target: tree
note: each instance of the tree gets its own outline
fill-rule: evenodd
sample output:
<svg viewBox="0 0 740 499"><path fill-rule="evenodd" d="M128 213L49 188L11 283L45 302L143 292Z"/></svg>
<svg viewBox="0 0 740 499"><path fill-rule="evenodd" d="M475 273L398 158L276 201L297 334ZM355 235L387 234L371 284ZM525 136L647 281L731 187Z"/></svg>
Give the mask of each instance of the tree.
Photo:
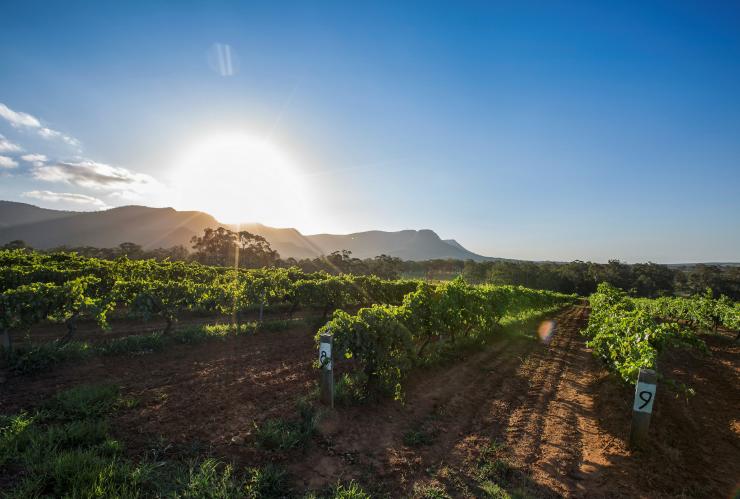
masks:
<svg viewBox="0 0 740 499"><path fill-rule="evenodd" d="M673 290L674 276L674 272L667 266L649 262L645 264L636 264L632 266L633 282L633 286L636 290L638 296L653 297L661 295L672 294Z"/></svg>
<svg viewBox="0 0 740 499"><path fill-rule="evenodd" d="M373 259L365 262L369 265L369 273L383 279L395 280L399 278L403 263L401 259L397 257L392 257L388 255L382 254Z"/></svg>
<svg viewBox="0 0 740 499"><path fill-rule="evenodd" d="M279 259L279 253L272 249L268 241L262 236L253 234L247 231L240 231L237 236L239 266L247 268L257 268L275 265Z"/></svg>
<svg viewBox="0 0 740 499"><path fill-rule="evenodd" d="M191 240L195 260L201 263L210 265L231 266L236 266L248 268L255 268L275 265L279 258L279 254L271 248L270 244L264 237L245 231L235 232L220 226L218 229L206 228L202 237L194 236Z"/></svg>
<svg viewBox="0 0 740 499"><path fill-rule="evenodd" d="M28 245L22 240L14 240L7 243L0 247L0 249L10 250L19 249L32 249L32 247Z"/></svg>
<svg viewBox="0 0 740 499"><path fill-rule="evenodd" d="M118 245L118 252L120 256L125 256L131 259L137 259L143 256L144 252L141 246L137 244L130 242L125 242Z"/></svg>
<svg viewBox="0 0 740 499"><path fill-rule="evenodd" d="M192 247L195 252L194 256L195 260L201 263L209 265L218 265L222 266L233 265L235 262L234 256L236 247L237 236L234 232L223 227L219 227L216 229L206 228L202 237L194 236L191 239Z"/></svg>

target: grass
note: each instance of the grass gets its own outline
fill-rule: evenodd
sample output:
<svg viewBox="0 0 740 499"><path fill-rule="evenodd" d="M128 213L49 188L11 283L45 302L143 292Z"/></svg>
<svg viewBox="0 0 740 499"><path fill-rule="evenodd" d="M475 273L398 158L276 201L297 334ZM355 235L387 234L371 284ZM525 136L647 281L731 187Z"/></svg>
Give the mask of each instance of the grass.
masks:
<svg viewBox="0 0 740 499"><path fill-rule="evenodd" d="M247 470L248 476L243 488L246 497L255 499L260 498L271 498L286 497L290 495L291 491L288 480L287 473L282 469L273 465L269 464L261 468L250 468Z"/></svg>
<svg viewBox="0 0 740 499"><path fill-rule="evenodd" d="M117 386L106 384L98 385L81 385L58 394L53 397L43 406L54 419L61 420L75 420L91 418L100 418L111 412L114 408L122 406L124 402L119 396L119 392Z"/></svg>
<svg viewBox="0 0 740 499"><path fill-rule="evenodd" d="M265 450L281 450L283 451L298 448L305 448L308 444L315 431L319 417L319 413L311 406L307 404L299 404L299 411L300 419L297 421L290 421L283 419L274 418L265 420L262 424L256 426L255 433L256 442L258 447Z"/></svg>
<svg viewBox="0 0 740 499"><path fill-rule="evenodd" d="M371 495L365 491L359 484L354 481L350 481L347 485L339 483L332 488L330 497L333 499L371 499Z"/></svg>
<svg viewBox="0 0 740 499"><path fill-rule="evenodd" d="M363 372L359 371L352 373L344 373L335 380L334 389L334 401L337 406L351 406L361 404L368 401L368 395L365 389L365 377Z"/></svg>
<svg viewBox="0 0 740 499"><path fill-rule="evenodd" d="M497 484L493 482L489 481L485 481L480 484L480 488L487 498L498 499L509 499L511 496L506 490Z"/></svg>
<svg viewBox="0 0 740 499"><path fill-rule="evenodd" d="M513 498L520 499L539 496L536 487L528 476L513 465L504 455L504 446L497 442L492 442L482 447L479 455L473 466L472 475L484 497L499 499L509 499Z"/></svg>
<svg viewBox="0 0 740 499"><path fill-rule="evenodd" d="M14 498L39 497L101 497L264 498L289 496L291 492L287 472L272 465L237 472L231 465L213 458L191 460L189 464L165 460L160 456L134 461L126 456L123 445L111 436L107 419L113 412L131 407L131 401L122 397L117 387L110 385L82 385L58 394L32 413L23 412L10 416L0 416L0 467L3 471L3 497Z"/></svg>
<svg viewBox="0 0 740 499"><path fill-rule="evenodd" d="M99 354L107 356L112 356L130 354L144 354L162 350L165 343L164 337L162 333L157 332L145 335L136 335L128 336L111 340L103 344L96 349Z"/></svg>
<svg viewBox="0 0 740 499"><path fill-rule="evenodd" d="M83 497L99 495L96 491L105 490L107 495L127 495L142 475L139 468L122 457L122 445L111 437L105 416L114 410L128 405L120 396L117 388L110 385L83 385L56 395L33 414L23 413L0 419L0 463L22 469L15 487L8 491L7 497L32 497L41 495Z"/></svg>
<svg viewBox="0 0 740 499"><path fill-rule="evenodd" d="M431 433L426 431L419 427L408 430L403 436L403 441L404 445L411 447L418 447L432 444L435 436Z"/></svg>
<svg viewBox="0 0 740 499"><path fill-rule="evenodd" d="M9 352L3 349L2 354L5 363L10 370L18 374L29 374L50 369L52 367L63 362L84 359L94 354L93 348L86 342L71 341L67 342L55 341L50 343L31 345L22 345Z"/></svg>
<svg viewBox="0 0 740 499"><path fill-rule="evenodd" d="M414 484L412 496L415 498L424 499L450 499L450 497L442 486L435 483L418 483Z"/></svg>
<svg viewBox="0 0 740 499"><path fill-rule="evenodd" d="M253 334L258 331L280 331L305 324L304 320L272 320L261 323L251 322L242 324L238 332L233 324L202 325L186 327L176 331L169 335L165 335L161 332L127 336L93 344L83 341L71 341L67 342L55 341L47 343L17 346L11 353L0 348L0 360L14 373L23 375L46 371L61 363L85 359L95 355L118 356L143 355L161 351L171 344L183 344L194 345L213 339L222 339L232 335Z"/></svg>
<svg viewBox="0 0 740 499"><path fill-rule="evenodd" d="M501 318L500 323L504 332L512 332L517 333L521 332L522 328L529 326L535 323L545 317L556 313L571 306L571 303L566 303L544 308L540 308L528 309L514 315L507 315Z"/></svg>

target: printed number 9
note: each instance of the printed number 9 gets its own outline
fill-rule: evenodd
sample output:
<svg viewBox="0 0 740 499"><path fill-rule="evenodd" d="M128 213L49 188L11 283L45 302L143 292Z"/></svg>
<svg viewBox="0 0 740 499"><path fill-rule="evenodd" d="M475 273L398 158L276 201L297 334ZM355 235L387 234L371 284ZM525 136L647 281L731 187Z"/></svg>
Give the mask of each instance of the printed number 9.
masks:
<svg viewBox="0 0 740 499"><path fill-rule="evenodd" d="M642 391L639 393L639 397L643 402L643 404L638 408L642 409L646 407L650 402L652 398L653 394L649 391Z"/></svg>

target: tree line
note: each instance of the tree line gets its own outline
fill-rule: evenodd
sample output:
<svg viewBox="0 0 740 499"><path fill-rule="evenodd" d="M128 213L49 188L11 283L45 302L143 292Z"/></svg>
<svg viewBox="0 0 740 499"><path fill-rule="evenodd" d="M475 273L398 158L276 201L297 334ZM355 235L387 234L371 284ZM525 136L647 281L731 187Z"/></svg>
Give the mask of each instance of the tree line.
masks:
<svg viewBox="0 0 740 499"><path fill-rule="evenodd" d="M589 295L595 292L599 283L606 282L639 297L652 297L704 293L708 287L716 296L725 295L735 300L740 300L740 267L699 264L688 266L671 266L653 263L628 264L615 259L605 264L575 260L568 263L497 260L478 262L471 260L442 259L422 261L404 261L399 258L385 255L362 259L353 257L351 251L343 250L313 258L281 258L264 237L245 231L236 232L220 227L215 229L207 228L201 236L191 238L191 249L180 246L147 250L134 243L123 243L114 248L76 247L55 248L51 251L73 251L84 256L108 259L124 256L130 259L150 259L180 261L194 261L209 265L249 268L274 267L297 267L306 272L325 272L331 274L375 275L383 279L396 279L402 277L430 280L449 280L461 275L470 283L510 284L570 294ZM7 249L30 248L22 241L14 241L2 246Z"/></svg>

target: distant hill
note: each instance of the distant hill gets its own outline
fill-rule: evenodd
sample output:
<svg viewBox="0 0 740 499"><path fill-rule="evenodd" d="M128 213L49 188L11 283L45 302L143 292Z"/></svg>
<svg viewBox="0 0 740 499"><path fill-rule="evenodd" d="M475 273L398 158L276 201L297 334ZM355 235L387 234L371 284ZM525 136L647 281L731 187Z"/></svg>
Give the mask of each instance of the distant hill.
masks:
<svg viewBox="0 0 740 499"><path fill-rule="evenodd" d="M4 243L13 240L20 239L34 247L44 249L65 245L75 246L113 247L123 242L134 242L148 249L172 246L182 244L189 247L189 240L194 235L202 233L205 227L218 226L218 222L211 216L200 212L182 212L169 208L152 208L140 206L126 206L98 212L60 212L12 202L0 201L0 242ZM21 219L14 218L18 212L24 215Z"/></svg>
<svg viewBox="0 0 740 499"><path fill-rule="evenodd" d="M61 246L79 246L112 247L124 242L133 242L147 249L180 245L190 248L190 237L202 234L205 228L223 225L233 229L238 227L221 224L209 214L195 211L178 211L171 208L155 208L140 206L125 206L97 212L81 212L50 210L23 203L0 201L0 244L19 239L36 248L45 249ZM345 249L352 251L353 257L369 258L382 254L398 257L406 260L451 259L472 259L478 261L493 259L470 252L454 240L443 240L432 230L370 231L344 235L326 234L304 235L294 228L274 228L259 224L243 224L239 228L264 236L283 258L311 258Z"/></svg>
<svg viewBox="0 0 740 499"><path fill-rule="evenodd" d="M53 210L40 208L29 204L4 201L0 201L0 229L7 227L28 224L73 216L77 214L76 212Z"/></svg>

